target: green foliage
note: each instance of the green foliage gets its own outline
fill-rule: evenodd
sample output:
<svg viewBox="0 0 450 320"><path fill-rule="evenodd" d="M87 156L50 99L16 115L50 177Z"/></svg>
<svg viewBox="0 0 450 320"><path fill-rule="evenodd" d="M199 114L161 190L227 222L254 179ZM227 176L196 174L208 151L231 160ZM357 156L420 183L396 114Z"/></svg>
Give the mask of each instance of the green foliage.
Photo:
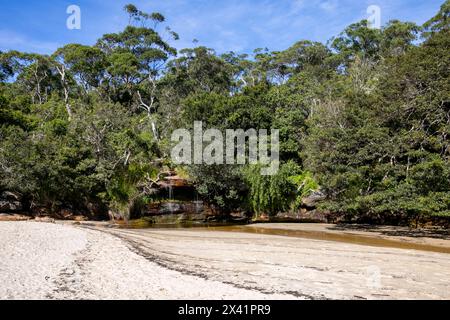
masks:
<svg viewBox="0 0 450 320"><path fill-rule="evenodd" d="M209 166L199 165L188 167L188 173L190 177L195 184L200 197L208 202L218 214L228 214L241 208L244 201L243 194L245 195L246 187L242 180L240 168L236 166L220 165Z"/></svg>
<svg viewBox="0 0 450 320"><path fill-rule="evenodd" d="M103 205L127 218L135 207L150 200L159 173L170 168L171 133L178 128L191 129L195 121L203 121L205 128L230 129L280 129L280 171L273 177L261 176L259 166L187 166L182 172L196 185L200 196L219 213L226 214L241 210L274 215L282 211L300 209L303 198L318 190L327 197L320 205L353 221L401 222L450 216L449 71L449 0L423 27L407 22L392 20L380 30L369 28L366 20L352 24L327 45L307 40L298 41L285 51L271 52L267 49L256 49L252 55L230 52L219 55L211 48L199 47L177 51L171 43L180 37L167 26L161 31L166 18L159 13L146 13L131 4L124 7L130 22L121 32L106 34L93 46L68 43L50 56L12 51L0 53L0 189L19 192L34 205L78 207L84 211L91 202Z"/></svg>
<svg viewBox="0 0 450 320"><path fill-rule="evenodd" d="M0 83L4 81L13 74L13 67L11 64L10 57L8 57L8 55L0 51Z"/></svg>
<svg viewBox="0 0 450 320"><path fill-rule="evenodd" d="M344 90L322 102L318 107L314 116L308 119L310 133L304 143L305 149L304 156L307 169L315 173L328 197L326 207L332 211L344 213L349 219L388 222L400 222L437 215L444 216L449 212L448 202L443 200L448 194L450 178L445 168L449 168L448 128L449 96L448 51L448 31L443 30L432 35L421 46L409 48L399 55L389 56L384 63L377 63L377 67L366 69L366 78L352 77L343 79ZM356 60L349 65L350 76L362 67Z"/></svg>
<svg viewBox="0 0 450 320"><path fill-rule="evenodd" d="M445 0L436 16L435 16L424 24L424 28L425 27L427 31L424 36L429 36L433 33L442 31L446 31L448 32L450 28L450 2L449 0Z"/></svg>
<svg viewBox="0 0 450 320"><path fill-rule="evenodd" d="M306 171L299 175L292 176L287 179L296 187L297 193L297 197L294 203L293 202L293 207L296 209L300 208L302 204L302 200L306 197L310 196L313 193L319 191L320 187L318 183L313 176L311 172Z"/></svg>
<svg viewBox="0 0 450 320"><path fill-rule="evenodd" d="M280 167L278 174L271 176L265 176L261 175L261 166L257 165L248 167L244 169L244 174L245 180L249 187L249 202L252 210L258 215L265 213L271 215L275 215L280 212L286 211L291 209L291 205L295 198L296 194L296 185L298 181L295 177L297 175L301 172L301 168L295 163L290 161Z"/></svg>

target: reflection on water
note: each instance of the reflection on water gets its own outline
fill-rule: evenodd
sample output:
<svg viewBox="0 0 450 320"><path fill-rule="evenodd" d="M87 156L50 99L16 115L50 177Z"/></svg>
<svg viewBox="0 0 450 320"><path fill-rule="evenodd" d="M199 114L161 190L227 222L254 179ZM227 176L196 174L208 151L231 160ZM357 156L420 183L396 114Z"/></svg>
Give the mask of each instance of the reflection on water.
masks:
<svg viewBox="0 0 450 320"><path fill-rule="evenodd" d="M142 220L133 220L128 222L127 224L123 223L119 223L118 226L119 228L128 229L187 229L194 229L192 228L207 230L213 230L213 228L222 228L235 227L242 226L248 224L245 222L211 222L189 221L185 221L177 223L154 223L150 220L140 219Z"/></svg>

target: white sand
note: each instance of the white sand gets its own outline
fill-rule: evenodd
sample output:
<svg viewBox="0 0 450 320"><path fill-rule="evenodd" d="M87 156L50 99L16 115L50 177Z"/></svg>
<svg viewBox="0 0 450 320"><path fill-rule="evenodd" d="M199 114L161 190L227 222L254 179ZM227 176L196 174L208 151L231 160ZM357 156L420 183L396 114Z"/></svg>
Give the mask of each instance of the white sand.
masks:
<svg viewBox="0 0 450 320"><path fill-rule="evenodd" d="M130 230L110 229L103 225L77 227L68 225L31 222L0 222L0 299L237 299L450 299L450 254L391 248L382 248L335 242L278 236L199 230Z"/></svg>
<svg viewBox="0 0 450 320"><path fill-rule="evenodd" d="M231 285L184 274L161 267L130 251L122 241L112 236L97 231L81 229L62 225L28 222L0 222L0 299L287 299L294 297L277 294L264 294L256 291L237 288Z"/></svg>

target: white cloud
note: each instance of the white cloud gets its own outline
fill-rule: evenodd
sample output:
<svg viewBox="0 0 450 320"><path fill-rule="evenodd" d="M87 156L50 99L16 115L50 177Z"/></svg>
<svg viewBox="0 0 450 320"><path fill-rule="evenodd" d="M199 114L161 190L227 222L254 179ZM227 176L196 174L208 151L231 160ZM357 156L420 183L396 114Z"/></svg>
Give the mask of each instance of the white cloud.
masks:
<svg viewBox="0 0 450 320"><path fill-rule="evenodd" d="M329 0L320 3L320 8L326 11L330 12L335 10L336 9L338 5L336 0Z"/></svg>
<svg viewBox="0 0 450 320"><path fill-rule="evenodd" d="M24 36L20 34L7 30L0 30L0 49L4 51L13 50L18 50L27 52L42 53L48 54L55 51L60 45L54 42L39 41L35 40L31 40Z"/></svg>

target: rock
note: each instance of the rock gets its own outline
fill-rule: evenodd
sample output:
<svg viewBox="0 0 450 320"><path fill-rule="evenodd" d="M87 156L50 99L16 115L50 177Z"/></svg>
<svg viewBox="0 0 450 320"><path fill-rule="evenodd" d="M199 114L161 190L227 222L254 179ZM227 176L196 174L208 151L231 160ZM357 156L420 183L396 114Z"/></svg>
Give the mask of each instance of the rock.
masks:
<svg viewBox="0 0 450 320"><path fill-rule="evenodd" d="M275 222L281 222L304 223L329 223L329 212L318 210L308 210L304 208L299 211L294 212L280 213L274 217L271 218L270 221Z"/></svg>
<svg viewBox="0 0 450 320"><path fill-rule="evenodd" d="M73 211L69 209L62 209L61 211L60 209L59 215L62 219L67 220L72 220L72 219L75 215Z"/></svg>
<svg viewBox="0 0 450 320"><path fill-rule="evenodd" d="M21 211L23 210L23 206L21 200L22 200L20 195L12 192L6 191L5 191L1 193L0 198L0 212L4 212L7 213Z"/></svg>
<svg viewBox="0 0 450 320"><path fill-rule="evenodd" d="M36 217L45 216L50 216L51 214L51 210L45 207L38 207L36 206L32 208L32 212L33 216L38 216Z"/></svg>
<svg viewBox="0 0 450 320"><path fill-rule="evenodd" d="M12 201L21 201L21 196L15 193L7 191L5 191L0 195L0 199Z"/></svg>
<svg viewBox="0 0 450 320"><path fill-rule="evenodd" d="M166 201L168 202L154 203L145 206L140 210L139 215L142 216L157 216L162 215L185 214L208 214L211 210L208 206L201 201L192 201L176 202Z"/></svg>
<svg viewBox="0 0 450 320"><path fill-rule="evenodd" d="M56 221L55 219L48 217L37 217L33 220L36 222L47 223L55 223Z"/></svg>
<svg viewBox="0 0 450 320"><path fill-rule="evenodd" d="M123 218L121 214L115 211L111 210L109 210L108 213L108 215L111 221L118 220L122 220L122 218Z"/></svg>
<svg viewBox="0 0 450 320"><path fill-rule="evenodd" d="M0 212L15 212L23 210L23 206L22 206L21 202L17 201L3 200L1 201L0 202Z"/></svg>
<svg viewBox="0 0 450 320"><path fill-rule="evenodd" d="M301 219L306 222L323 223L328 223L328 218L329 212L327 212L319 210L314 210L310 211L306 211L305 213L301 213Z"/></svg>
<svg viewBox="0 0 450 320"><path fill-rule="evenodd" d="M303 206L307 208L316 208L319 202L325 200L326 198L326 196L321 192L315 192L310 195L310 196L303 198L302 203Z"/></svg>
<svg viewBox="0 0 450 320"><path fill-rule="evenodd" d="M108 219L109 215L108 214L108 208L100 203L96 203L90 202L86 205L88 212L87 216L89 219L100 220L104 220ZM86 216L85 212L81 215Z"/></svg>
<svg viewBox="0 0 450 320"><path fill-rule="evenodd" d="M32 218L28 216L17 214L0 214L0 221L24 221L31 220Z"/></svg>
<svg viewBox="0 0 450 320"><path fill-rule="evenodd" d="M77 216L73 216L72 219L72 221L79 222L85 222L89 220L87 217L78 215Z"/></svg>

